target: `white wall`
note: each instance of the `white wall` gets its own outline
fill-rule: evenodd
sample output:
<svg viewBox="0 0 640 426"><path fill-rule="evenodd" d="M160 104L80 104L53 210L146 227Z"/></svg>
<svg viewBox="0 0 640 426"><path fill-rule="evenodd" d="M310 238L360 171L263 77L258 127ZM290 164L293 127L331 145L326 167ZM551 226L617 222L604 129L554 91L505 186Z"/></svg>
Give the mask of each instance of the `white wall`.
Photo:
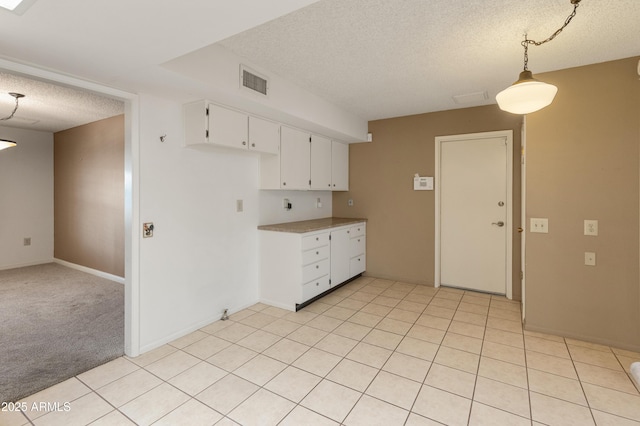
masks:
<svg viewBox="0 0 640 426"><path fill-rule="evenodd" d="M258 301L258 256L257 237L258 215L258 154L219 149L199 150L183 147L182 105L150 96L142 95L140 101L140 222L153 222L155 227L153 238L140 239L140 350L144 352L220 318L224 307L235 311ZM236 199L243 199L245 212L236 213ZM165 142L160 142L159 136L167 134Z"/></svg>
<svg viewBox="0 0 640 426"><path fill-rule="evenodd" d="M53 261L53 137L53 133L18 129L9 127L0 127L0 136L17 142L18 146L0 151L0 269L5 269L49 262ZM24 237L31 237L31 246L23 246Z"/></svg>
<svg viewBox="0 0 640 426"><path fill-rule="evenodd" d="M260 208L259 221L260 225L272 224L305 220L322 218L332 216L332 191L292 191L270 190L261 190L259 193L259 204ZM292 205L292 209L287 211L283 207L283 199L288 198ZM321 201L322 207L318 209L317 204L318 197Z"/></svg>
<svg viewBox="0 0 640 426"><path fill-rule="evenodd" d="M335 139L350 143L365 141L368 130L368 121L337 106L275 74L259 67L244 58L239 57L218 44L214 44L162 64L166 68L201 84L203 88L192 96L188 101L193 101L207 98L216 102L243 110ZM267 97L248 90L240 89L240 64L249 66L253 70L267 77L269 81L269 93Z"/></svg>

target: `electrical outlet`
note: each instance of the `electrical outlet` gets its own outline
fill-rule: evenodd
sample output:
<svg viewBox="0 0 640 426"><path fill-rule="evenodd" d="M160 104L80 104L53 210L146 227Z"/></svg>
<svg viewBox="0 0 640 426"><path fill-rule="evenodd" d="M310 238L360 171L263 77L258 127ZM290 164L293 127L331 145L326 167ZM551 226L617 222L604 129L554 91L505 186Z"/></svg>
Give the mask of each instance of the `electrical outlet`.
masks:
<svg viewBox="0 0 640 426"><path fill-rule="evenodd" d="M316 203L316 207L318 208L322 208L322 203L321 198L318 197Z"/></svg>
<svg viewBox="0 0 640 426"><path fill-rule="evenodd" d="M584 235L591 236L597 236L598 234L598 220L584 220Z"/></svg>
<svg viewBox="0 0 640 426"><path fill-rule="evenodd" d="M584 255L585 257L584 264L588 266L596 266L596 253L592 252L585 252Z"/></svg>
<svg viewBox="0 0 640 426"><path fill-rule="evenodd" d="M243 212L243 200L241 199L237 200L236 201L236 211L239 212Z"/></svg>
<svg viewBox="0 0 640 426"><path fill-rule="evenodd" d="M353 206L354 204L353 199L349 199L348 202L348 206Z"/></svg>
<svg viewBox="0 0 640 426"><path fill-rule="evenodd" d="M23 245L26 246L30 246L31 244L31 237L24 237L23 241Z"/></svg>

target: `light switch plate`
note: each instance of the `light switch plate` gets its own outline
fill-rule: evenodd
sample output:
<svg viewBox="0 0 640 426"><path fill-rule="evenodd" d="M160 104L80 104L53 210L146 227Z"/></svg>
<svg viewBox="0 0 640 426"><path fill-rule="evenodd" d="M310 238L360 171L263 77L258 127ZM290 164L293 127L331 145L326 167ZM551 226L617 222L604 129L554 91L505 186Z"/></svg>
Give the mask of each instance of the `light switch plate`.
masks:
<svg viewBox="0 0 640 426"><path fill-rule="evenodd" d="M584 235L591 236L597 236L598 234L598 220L584 220Z"/></svg>
<svg viewBox="0 0 640 426"><path fill-rule="evenodd" d="M548 233L548 219L546 218L531 218L530 221L530 232L535 233Z"/></svg>

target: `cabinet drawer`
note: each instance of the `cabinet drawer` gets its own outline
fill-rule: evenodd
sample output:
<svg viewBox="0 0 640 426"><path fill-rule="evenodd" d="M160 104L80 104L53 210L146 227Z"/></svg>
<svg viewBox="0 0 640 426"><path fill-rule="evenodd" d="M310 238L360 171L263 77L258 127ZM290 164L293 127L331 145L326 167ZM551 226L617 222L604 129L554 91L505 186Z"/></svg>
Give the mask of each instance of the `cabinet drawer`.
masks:
<svg viewBox="0 0 640 426"><path fill-rule="evenodd" d="M327 259L305 266L302 269L302 284L318 278L319 277L329 274L329 261L330 260Z"/></svg>
<svg viewBox="0 0 640 426"><path fill-rule="evenodd" d="M329 257L330 250L328 245L319 247L309 250L302 252L302 265L307 265L325 259ZM357 253L353 255L360 254Z"/></svg>
<svg viewBox="0 0 640 426"><path fill-rule="evenodd" d="M303 285L302 288L302 302L306 301L330 289L329 279L329 275L324 275Z"/></svg>
<svg viewBox="0 0 640 426"><path fill-rule="evenodd" d="M366 236L359 236L354 238L351 238L350 243L350 256L353 257L366 253Z"/></svg>
<svg viewBox="0 0 640 426"><path fill-rule="evenodd" d="M302 250L304 251L329 244L329 233L328 232L324 233L307 236L302 238Z"/></svg>
<svg viewBox="0 0 640 426"><path fill-rule="evenodd" d="M362 223L355 226L354 226L349 229L351 238L353 238L357 236L361 236L365 235L365 233L366 227L364 223Z"/></svg>
<svg viewBox="0 0 640 426"><path fill-rule="evenodd" d="M358 256L351 259L350 266L350 274L352 277L365 271L366 269L366 257L363 253L363 255Z"/></svg>

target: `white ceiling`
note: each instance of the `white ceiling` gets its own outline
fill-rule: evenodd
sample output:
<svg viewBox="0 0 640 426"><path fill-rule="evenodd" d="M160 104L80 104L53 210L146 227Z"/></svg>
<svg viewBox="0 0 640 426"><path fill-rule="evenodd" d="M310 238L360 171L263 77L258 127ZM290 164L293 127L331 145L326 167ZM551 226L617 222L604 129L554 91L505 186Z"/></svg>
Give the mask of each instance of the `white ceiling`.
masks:
<svg viewBox="0 0 640 426"><path fill-rule="evenodd" d="M559 29L573 10L570 0L546 0L524 1L502 0L325 0L234 36L220 42L228 49L369 120L493 103L498 92L516 80L523 67L523 49L520 44L526 32L532 40L542 41ZM562 34L547 44L529 49L529 68L536 73L640 55L640 38L638 34L640 19L640 0L582 0L576 16ZM455 103L452 96L487 92L488 100L459 105Z"/></svg>
<svg viewBox="0 0 640 426"><path fill-rule="evenodd" d="M104 97L87 91L56 85L46 82L12 74L0 72L0 118L8 117L15 107L15 98L7 93L11 92L25 94L24 98L19 99L18 109L13 117L5 121L0 121L0 125L49 132L57 132L124 113L124 102Z"/></svg>
<svg viewBox="0 0 640 426"><path fill-rule="evenodd" d="M522 34L536 40L544 39L560 27L573 8L569 0L269 0L191 0L185 3L166 0L37 0L22 16L0 10L0 50L4 59L35 66L136 93L147 92L181 100L190 98L199 89L191 79L161 67L167 62L218 42L239 56L294 83L367 120L494 103L495 94L515 80L522 67ZM583 0L571 25L551 43L529 49L530 69L536 73L640 55L640 39L637 34L640 17L640 0ZM62 89L21 86L5 74L0 74L0 93L12 91L27 94L16 116L43 122L50 117L39 114L38 104L58 113L60 122L95 108L80 104L83 95ZM456 105L451 96L487 91L489 99ZM115 108L113 100L98 100L96 110ZM10 113L13 97L0 102L0 108Z"/></svg>

